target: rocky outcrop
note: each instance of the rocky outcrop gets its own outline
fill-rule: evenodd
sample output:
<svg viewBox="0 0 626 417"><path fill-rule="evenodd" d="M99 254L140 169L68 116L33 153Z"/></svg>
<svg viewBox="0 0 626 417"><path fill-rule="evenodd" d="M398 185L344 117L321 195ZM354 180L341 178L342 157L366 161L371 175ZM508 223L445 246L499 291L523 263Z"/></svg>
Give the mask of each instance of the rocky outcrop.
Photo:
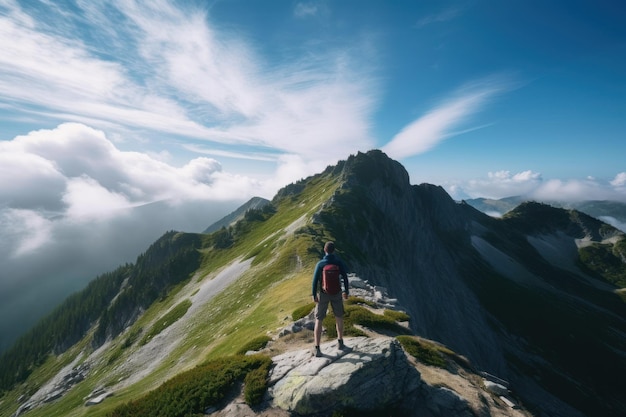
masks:
<svg viewBox="0 0 626 417"><path fill-rule="evenodd" d="M506 388L494 390L494 383L472 373L445 370L414 363L406 354L397 340L391 337L359 338L346 339L349 351L340 350L335 341L322 344L323 357L315 357L310 349L306 349L286 352L273 358L274 366L270 374L269 403L271 407L283 409L292 415L301 416L331 416L334 412L348 410L353 413L383 412L387 415L442 417L471 416L479 415L520 417L529 415L506 397ZM425 376L419 371L420 366Z"/></svg>
<svg viewBox="0 0 626 417"><path fill-rule="evenodd" d="M460 357L449 361L446 369L426 365L407 355L396 338L382 335L371 329L365 329L372 337L346 338L347 350L340 350L336 341L325 342L321 346L323 357L314 357L311 344L305 349L292 349L272 357L274 365L270 374L268 393L265 404L260 410L252 410L239 398L210 416L215 417L240 417L253 415L272 417L295 416L329 416L338 411L350 411L353 416L367 411L368 415L446 417L483 415L520 417L530 415L519 408L505 381L484 372L479 374L472 371L469 362ZM371 311L382 314L384 309L401 310L396 299L389 298L386 288L372 285L351 273L349 277L351 294L367 302ZM297 333L311 334L314 323L313 313L282 328L278 334L278 339Z"/></svg>
<svg viewBox="0 0 626 417"><path fill-rule="evenodd" d="M302 350L285 353L274 358L275 366L270 377L272 405L303 415L330 414L335 410L348 409L356 409L371 410L404 407L408 408L405 403L416 393L421 383L420 376L416 369L410 366L398 342L390 338L373 339L358 338L351 340L350 351L346 352L335 348L336 342L326 343L322 347L324 353L322 357L313 357L310 350Z"/></svg>
<svg viewBox="0 0 626 417"><path fill-rule="evenodd" d="M52 402L60 398L76 385L85 379L89 371L89 363L78 364L72 363L63 369L54 377L52 381L43 388L36 392L33 396L20 406L12 416L15 417L22 415L28 411L47 403Z"/></svg>

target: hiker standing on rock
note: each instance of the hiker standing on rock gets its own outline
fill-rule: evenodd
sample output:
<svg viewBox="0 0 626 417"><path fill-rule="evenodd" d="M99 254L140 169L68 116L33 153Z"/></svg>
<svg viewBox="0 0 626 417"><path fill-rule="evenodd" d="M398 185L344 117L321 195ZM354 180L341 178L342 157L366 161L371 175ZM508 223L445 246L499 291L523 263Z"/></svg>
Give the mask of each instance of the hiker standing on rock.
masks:
<svg viewBox="0 0 626 417"><path fill-rule="evenodd" d="M330 303L335 317L339 349L347 349L343 342L343 320L344 312L343 299L348 299L349 289L349 284L347 274L347 270L343 262L338 256L334 254L335 246L333 242L327 242L324 247L325 255L316 265L313 277L312 288L312 293L313 299L316 303L315 314L316 319L314 332L315 348L315 356L322 356L320 348L320 342L322 330L322 321L326 316L329 302ZM343 280L343 292L341 282Z"/></svg>

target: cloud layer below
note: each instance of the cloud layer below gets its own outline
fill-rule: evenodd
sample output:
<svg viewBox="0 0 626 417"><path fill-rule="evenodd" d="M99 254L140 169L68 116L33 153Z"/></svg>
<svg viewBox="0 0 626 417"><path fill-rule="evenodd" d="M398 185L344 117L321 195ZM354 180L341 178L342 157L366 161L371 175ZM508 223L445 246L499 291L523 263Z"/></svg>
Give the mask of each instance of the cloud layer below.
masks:
<svg viewBox="0 0 626 417"><path fill-rule="evenodd" d="M111 270L125 262L131 262L163 233L169 230L199 232L238 206L252 193L263 189L264 185L251 178L224 173L218 161L203 157L197 158L178 168L141 153L120 151L102 132L77 123L67 123L51 130L41 130L0 143L0 261L3 267L0 276L0 349L26 325L32 325L37 317L60 301L71 292L78 290L97 275ZM18 323L13 319L16 315L24 319Z"/></svg>
<svg viewBox="0 0 626 417"><path fill-rule="evenodd" d="M218 26L202 2L76 0L70 7L64 2L24 2L0 0L0 113L6 126L30 126L17 137L3 137L0 147L0 325L0 350L20 329L13 327L16 314L24 317L24 325L29 325L42 313L98 275L134 258L167 230L199 232L253 196L272 197L281 186L322 171L328 165L386 142L372 138L372 123L383 98L378 64L384 54L376 52L376 35L362 33L348 39L314 40L284 48L269 43L262 45L235 27ZM512 77L497 73L454 88L420 117L410 121L381 148L392 158L400 160L430 151L449 138L486 126L471 124L497 97L519 87ZM626 172L617 173L612 181L544 179L540 173L499 171L486 176L443 185L454 198L526 196L537 199L606 199L626 202ZM299 24L331 11L322 3L295 3L292 11ZM244 164L271 164L273 171L266 175L238 174L223 168L226 159ZM419 29L452 19L462 10L450 9L417 22Z"/></svg>

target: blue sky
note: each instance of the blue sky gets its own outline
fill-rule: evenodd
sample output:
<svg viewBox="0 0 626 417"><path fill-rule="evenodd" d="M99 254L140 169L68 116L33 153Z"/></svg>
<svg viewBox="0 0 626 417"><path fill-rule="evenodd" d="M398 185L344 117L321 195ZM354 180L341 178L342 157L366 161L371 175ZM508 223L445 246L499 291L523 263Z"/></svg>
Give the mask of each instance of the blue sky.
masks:
<svg viewBox="0 0 626 417"><path fill-rule="evenodd" d="M57 276L92 276L95 259L121 239L118 232L136 239L134 246L98 265L101 273L134 257L166 229L202 231L216 215L254 196L272 198L279 187L316 173L354 153L379 148L405 165L413 184L427 182L443 186L454 198L526 196L540 200L626 199L626 8L621 0L567 1L512 0L506 1L290 1L46 0L0 0L0 231L5 275L0 283L27 282L36 271L23 269L35 257L61 259L68 253L85 260L85 267L71 273L59 266ZM98 251L84 253L95 229L103 231ZM138 217L155 204L162 208Z"/></svg>

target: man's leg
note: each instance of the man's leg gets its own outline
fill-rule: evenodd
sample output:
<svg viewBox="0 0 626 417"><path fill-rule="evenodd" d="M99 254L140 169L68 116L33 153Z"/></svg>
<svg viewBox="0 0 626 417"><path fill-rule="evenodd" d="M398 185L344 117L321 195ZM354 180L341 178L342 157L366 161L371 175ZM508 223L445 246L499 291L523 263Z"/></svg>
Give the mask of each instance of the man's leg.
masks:
<svg viewBox="0 0 626 417"><path fill-rule="evenodd" d="M315 311L315 324L314 331L315 353L316 356L322 356L320 348L321 335L323 330L323 319L325 318L328 307L329 300L326 294L320 293L318 299Z"/></svg>
<svg viewBox="0 0 626 417"><path fill-rule="evenodd" d="M321 335L323 326L322 324L322 320L316 319L315 322L314 332L314 336L315 346L320 346Z"/></svg>
<svg viewBox="0 0 626 417"><path fill-rule="evenodd" d="M343 340L343 332L344 322L343 317L336 317L336 327L338 338L339 340Z"/></svg>

